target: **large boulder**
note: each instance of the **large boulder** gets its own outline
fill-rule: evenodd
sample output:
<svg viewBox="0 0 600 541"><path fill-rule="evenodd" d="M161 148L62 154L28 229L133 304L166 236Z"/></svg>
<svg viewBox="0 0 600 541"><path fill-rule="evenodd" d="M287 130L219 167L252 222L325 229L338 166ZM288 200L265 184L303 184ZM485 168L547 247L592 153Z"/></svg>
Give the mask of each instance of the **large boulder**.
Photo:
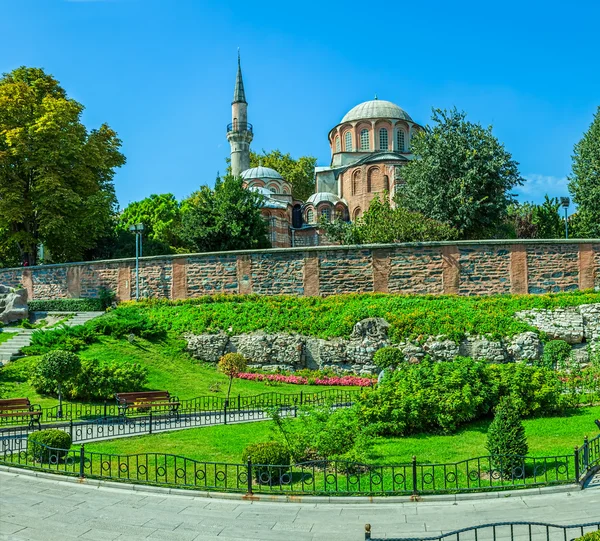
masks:
<svg viewBox="0 0 600 541"><path fill-rule="evenodd" d="M0 285L0 323L5 324L11 323L28 318L27 291L26 289L13 289L6 286Z"/></svg>

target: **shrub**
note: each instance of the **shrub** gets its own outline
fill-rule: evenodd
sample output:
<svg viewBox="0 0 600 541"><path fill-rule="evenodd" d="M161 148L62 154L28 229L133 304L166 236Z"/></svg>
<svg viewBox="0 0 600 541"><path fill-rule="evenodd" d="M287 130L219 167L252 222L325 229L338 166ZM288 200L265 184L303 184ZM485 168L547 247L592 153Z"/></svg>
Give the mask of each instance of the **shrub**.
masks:
<svg viewBox="0 0 600 541"><path fill-rule="evenodd" d="M392 347L385 347L376 351L374 355L374 362L377 367L382 370L388 369L389 370L395 370L401 363L405 361L404 354L399 349Z"/></svg>
<svg viewBox="0 0 600 541"><path fill-rule="evenodd" d="M106 307L104 301L99 298L64 298L62 299L49 299L29 300L28 305L29 311L40 311L49 312L54 311L71 312L104 311Z"/></svg>
<svg viewBox="0 0 600 541"><path fill-rule="evenodd" d="M495 410L494 418L488 429L486 447L492 458L494 468L502 472L505 477L525 478L525 473L522 457L528 454L528 446L524 428L519 415L519 410L513 399L509 397L503 397L499 402Z"/></svg>
<svg viewBox="0 0 600 541"><path fill-rule="evenodd" d="M46 331L41 330L33 331L31 339L31 345L23 348L23 352L29 355L37 355L46 353L56 349L67 351L74 353L82 349L89 344L97 341L97 334L86 325L72 327L65 325L61 325L55 329L51 329Z"/></svg>
<svg viewBox="0 0 600 541"><path fill-rule="evenodd" d="M30 433L28 437L28 455L40 462L46 462L55 463L59 460L65 457L72 444L71 436L66 432L56 429L48 429Z"/></svg>
<svg viewBox="0 0 600 541"><path fill-rule="evenodd" d="M229 384L227 394L227 402L229 401L232 383L233 379L246 370L247 366L246 358L241 353L227 353L221 357L218 363L218 371L229 377Z"/></svg>
<svg viewBox="0 0 600 541"><path fill-rule="evenodd" d="M542 365L547 368L552 369L558 369L562 370L568 367L572 349L571 345L563 340L551 340L545 344L542 359Z"/></svg>
<svg viewBox="0 0 600 541"><path fill-rule="evenodd" d="M146 313L137 311L123 311L119 312L115 310L103 316L90 321L84 325L98 334L119 338L132 334L139 337L149 339L156 338L162 335L164 331L160 324L154 321L151 321Z"/></svg>
<svg viewBox="0 0 600 541"><path fill-rule="evenodd" d="M575 541L600 541L600 530L598 531L588 532L588 533L580 537L575 539Z"/></svg>
<svg viewBox="0 0 600 541"><path fill-rule="evenodd" d="M136 363L132 364L120 364L116 362L102 363L96 360L83 360L81 364L81 368L78 374L64 384L63 391L64 395L72 399L97 401L101 400L112 399L117 392L132 392L142 390L147 381L147 368ZM36 371L30 381L38 393L46 395L57 395L57 386L53 381L42 376Z"/></svg>
<svg viewBox="0 0 600 541"><path fill-rule="evenodd" d="M248 445L244 450L242 454L242 462L245 463L250 456L253 463L264 467L254 467L255 479L257 482L266 484L270 483L279 484L281 480L281 476L287 471L290 463L290 457L289 452L284 445L278 442L267 442ZM268 466L280 466L278 467L266 467Z"/></svg>

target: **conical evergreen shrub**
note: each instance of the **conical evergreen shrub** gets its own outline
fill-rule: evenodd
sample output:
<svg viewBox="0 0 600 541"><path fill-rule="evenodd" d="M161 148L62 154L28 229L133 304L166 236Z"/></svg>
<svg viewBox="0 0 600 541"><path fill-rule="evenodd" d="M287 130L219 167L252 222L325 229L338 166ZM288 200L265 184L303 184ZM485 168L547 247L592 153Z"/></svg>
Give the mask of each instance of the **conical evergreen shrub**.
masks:
<svg viewBox="0 0 600 541"><path fill-rule="evenodd" d="M525 474L525 467L523 458L528 452L528 446L524 427L521 421L518 408L511 397L503 397L496 408L494 418L488 429L486 447L492 458L492 463L495 470L502 474L503 478L522 478Z"/></svg>

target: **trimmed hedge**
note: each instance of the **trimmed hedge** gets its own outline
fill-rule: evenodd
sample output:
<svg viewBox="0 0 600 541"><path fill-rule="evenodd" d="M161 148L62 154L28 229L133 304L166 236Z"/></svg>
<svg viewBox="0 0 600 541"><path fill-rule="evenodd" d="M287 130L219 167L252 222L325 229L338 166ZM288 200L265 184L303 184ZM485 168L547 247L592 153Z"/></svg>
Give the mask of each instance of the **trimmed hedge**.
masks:
<svg viewBox="0 0 600 541"><path fill-rule="evenodd" d="M248 445L244 450L242 454L242 462L245 463L250 456L253 464L265 465L284 466L279 468L265 467L254 468L257 482L268 484L271 480L278 485L280 476L286 471L290 463L290 456L288 451L285 446L278 442L273 441L271 442L259 443Z"/></svg>
<svg viewBox="0 0 600 541"><path fill-rule="evenodd" d="M72 444L71 436L66 432L56 429L46 429L29 434L28 439L28 455L41 462L47 462L54 463L65 457Z"/></svg>
<svg viewBox="0 0 600 541"><path fill-rule="evenodd" d="M104 299L96 298L65 298L63 299L48 299L32 300L28 302L29 311L41 311L50 312L54 311L69 312L104 311L106 307Z"/></svg>

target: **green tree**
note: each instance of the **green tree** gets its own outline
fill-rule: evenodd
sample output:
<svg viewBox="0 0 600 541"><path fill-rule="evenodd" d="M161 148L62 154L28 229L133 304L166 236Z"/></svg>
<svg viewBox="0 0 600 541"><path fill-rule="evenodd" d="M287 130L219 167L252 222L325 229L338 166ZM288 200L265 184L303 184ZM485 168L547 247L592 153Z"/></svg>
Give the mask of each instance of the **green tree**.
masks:
<svg viewBox="0 0 600 541"><path fill-rule="evenodd" d="M104 124L99 129L90 131L81 123L82 105L68 96L57 80L40 69L22 67L0 77L0 221L9 232L1 240L5 250L16 247L20 261L32 265L36 263L38 247L41 243L57 263L81 258L85 250L93 247L104 232L106 223L114 213L116 204L112 181L115 169L126 162L119 150L121 143L114 131Z"/></svg>
<svg viewBox="0 0 600 541"><path fill-rule="evenodd" d="M219 372L225 375L229 378L229 382L226 402L229 403L230 395L233 379L243 372L247 369L247 362L245 357L239 353L227 353L220 358L217 368Z"/></svg>
<svg viewBox="0 0 600 541"><path fill-rule="evenodd" d="M501 471L506 478L516 477L521 478L525 475L522 457L528 454L528 446L524 427L520 417L518 408L511 397L506 396L501 398L495 410L494 418L488 429L486 447L491 456L495 468Z"/></svg>
<svg viewBox="0 0 600 541"><path fill-rule="evenodd" d="M48 353L43 356L36 368L37 376L48 380L55 383L57 387L59 403L57 417L62 417L62 388L65 383L76 376L79 372L81 368L81 363L79 357L73 353L61 350L56 350Z"/></svg>
<svg viewBox="0 0 600 541"><path fill-rule="evenodd" d="M457 231L448 225L426 217L419 213L409 211L401 207L392 207L388 194L384 193L382 197L376 196L371 202L368 210L354 223L336 221L330 224L325 221L321 221L321 226L330 239L343 244L359 244L431 241L456 239Z"/></svg>
<svg viewBox="0 0 600 541"><path fill-rule="evenodd" d="M144 240L149 240L175 247L180 243L177 233L180 221L180 204L172 193L165 194L153 194L143 200L130 203L120 214L118 227L123 230L128 231L130 226L140 223L144 224Z"/></svg>
<svg viewBox="0 0 600 541"><path fill-rule="evenodd" d="M421 213L427 217L451 225L459 231L460 237L465 239L484 238L492 233L500 223L505 220L508 205L514 200L509 191L516 185L522 184L517 163L493 134L491 127L486 128L466 120L466 113L454 109L449 111L434 109L432 117L434 124L416 137L412 144L412 151L415 157L401 172L405 183L396 201L407 209Z"/></svg>
<svg viewBox="0 0 600 541"><path fill-rule="evenodd" d="M268 228L260 210L263 198L259 193L244 188L242 179L229 176L217 178L214 189L204 186L182 202L180 235L183 242L190 246L193 250L202 252L262 248L271 246L267 237Z"/></svg>
<svg viewBox="0 0 600 541"><path fill-rule="evenodd" d="M250 151L250 164L252 168L260 165L274 169L281 174L283 178L291 184L293 197L302 201L307 199L315 192L315 172L316 158L311 156L303 156L297 159L292 158L289 153L284 154L278 150L274 150L270 152L263 150L261 154Z"/></svg>
<svg viewBox="0 0 600 541"><path fill-rule="evenodd" d="M600 105L590 127L581 140L575 145L574 150L572 169L572 174L569 178L569 190L572 195L574 202L578 205L576 225L577 236L592 238L600 237Z"/></svg>
<svg viewBox="0 0 600 541"><path fill-rule="evenodd" d="M564 234L564 221L560 215L561 204L558 198L550 198L545 194L545 199L543 204L534 206L533 211L533 222L537 229L536 238L545 239L552 239L561 238Z"/></svg>

